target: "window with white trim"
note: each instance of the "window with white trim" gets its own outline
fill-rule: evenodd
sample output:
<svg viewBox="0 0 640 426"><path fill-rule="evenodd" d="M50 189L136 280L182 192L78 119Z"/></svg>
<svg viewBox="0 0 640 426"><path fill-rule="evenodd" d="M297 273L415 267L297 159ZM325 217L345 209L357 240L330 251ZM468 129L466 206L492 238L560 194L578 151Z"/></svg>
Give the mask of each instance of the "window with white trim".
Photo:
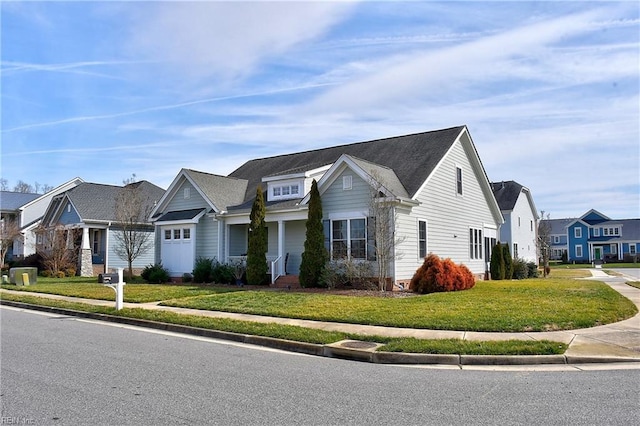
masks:
<svg viewBox="0 0 640 426"><path fill-rule="evenodd" d="M418 253L419 259L424 259L427 255L427 222L423 220L418 220Z"/></svg>
<svg viewBox="0 0 640 426"><path fill-rule="evenodd" d="M582 245L576 245L575 248L575 253L576 257L580 258L583 257L583 249Z"/></svg>
<svg viewBox="0 0 640 426"><path fill-rule="evenodd" d="M517 243L513 243L513 256L516 260L519 256L518 251L518 245Z"/></svg>
<svg viewBox="0 0 640 426"><path fill-rule="evenodd" d="M610 247L611 254L617 254L617 244L611 244Z"/></svg>
<svg viewBox="0 0 640 426"><path fill-rule="evenodd" d="M483 259L482 244L482 229L469 228L469 255L470 259Z"/></svg>
<svg viewBox="0 0 640 426"><path fill-rule="evenodd" d="M300 186L298 183L283 185L273 186L271 190L271 194L272 198L291 198L299 196L300 192Z"/></svg>
<svg viewBox="0 0 640 426"><path fill-rule="evenodd" d="M370 233L367 225L369 221L365 218L354 218L352 219L329 220L323 222L325 233L325 245L329 251L333 260L345 259L374 260L376 255L370 252L375 250L375 246L372 241L369 241Z"/></svg>
<svg viewBox="0 0 640 426"><path fill-rule="evenodd" d="M553 237L553 243L555 244L559 244L560 242L560 236L556 236L558 235L554 236Z"/></svg>
<svg viewBox="0 0 640 426"><path fill-rule="evenodd" d="M457 194L462 195L463 193L463 175L462 168L458 167L456 167L456 186Z"/></svg>
<svg viewBox="0 0 640 426"><path fill-rule="evenodd" d="M174 229L173 232L173 238L174 240L178 240L181 239L181 230L179 229Z"/></svg>
<svg viewBox="0 0 640 426"><path fill-rule="evenodd" d="M187 240L190 239L190 228L183 228L182 233L183 239Z"/></svg>
<svg viewBox="0 0 640 426"><path fill-rule="evenodd" d="M629 252L631 255L635 255L637 252L636 243L630 243L629 246Z"/></svg>
<svg viewBox="0 0 640 426"><path fill-rule="evenodd" d="M577 238L582 238L582 228L578 227L577 227L575 228L574 229L574 237Z"/></svg>
<svg viewBox="0 0 640 426"><path fill-rule="evenodd" d="M594 227L593 232L594 237L599 237L600 235L600 228L595 228Z"/></svg>
<svg viewBox="0 0 640 426"><path fill-rule="evenodd" d="M189 199L190 197L190 187L185 187L183 191L183 195L184 199Z"/></svg>
<svg viewBox="0 0 640 426"><path fill-rule="evenodd" d="M172 238L172 230L170 229L165 229L164 232L164 239L167 240L171 240Z"/></svg>

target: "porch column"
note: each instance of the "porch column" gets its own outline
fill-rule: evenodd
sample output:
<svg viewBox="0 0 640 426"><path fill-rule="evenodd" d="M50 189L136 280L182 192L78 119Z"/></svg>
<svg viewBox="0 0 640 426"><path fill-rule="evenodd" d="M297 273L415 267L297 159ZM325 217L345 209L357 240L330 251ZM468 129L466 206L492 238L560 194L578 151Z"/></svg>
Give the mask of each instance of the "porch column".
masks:
<svg viewBox="0 0 640 426"><path fill-rule="evenodd" d="M284 228L284 223L281 219L278 222L278 257L281 259L278 263L278 274L284 274L284 233L285 235Z"/></svg>
<svg viewBox="0 0 640 426"><path fill-rule="evenodd" d="M80 260L80 276L87 277L93 276L92 254L91 251L89 237L89 227L82 227L82 240Z"/></svg>
<svg viewBox="0 0 640 426"><path fill-rule="evenodd" d="M623 260L624 258L623 248L623 244L622 243L618 243L618 251L617 249L618 255L618 260Z"/></svg>

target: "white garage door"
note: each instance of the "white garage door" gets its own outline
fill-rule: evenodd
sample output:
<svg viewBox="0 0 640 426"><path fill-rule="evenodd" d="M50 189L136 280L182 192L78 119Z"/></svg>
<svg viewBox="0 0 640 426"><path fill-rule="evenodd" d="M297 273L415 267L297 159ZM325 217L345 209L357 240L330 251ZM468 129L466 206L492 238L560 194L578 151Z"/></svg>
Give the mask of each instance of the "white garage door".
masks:
<svg viewBox="0 0 640 426"><path fill-rule="evenodd" d="M194 262L194 241L192 228L188 226L182 227L167 227L162 228L163 236L161 250L161 258L163 266L168 269L171 277L180 277L185 273L192 273Z"/></svg>

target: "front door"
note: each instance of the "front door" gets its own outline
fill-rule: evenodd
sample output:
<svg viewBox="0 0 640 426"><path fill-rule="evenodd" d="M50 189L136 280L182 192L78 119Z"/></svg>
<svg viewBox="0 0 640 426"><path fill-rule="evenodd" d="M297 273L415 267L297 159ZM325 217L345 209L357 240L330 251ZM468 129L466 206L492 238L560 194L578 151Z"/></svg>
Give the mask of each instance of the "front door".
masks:
<svg viewBox="0 0 640 426"><path fill-rule="evenodd" d="M598 261L601 260L602 260L602 248L600 247L594 247L594 260Z"/></svg>

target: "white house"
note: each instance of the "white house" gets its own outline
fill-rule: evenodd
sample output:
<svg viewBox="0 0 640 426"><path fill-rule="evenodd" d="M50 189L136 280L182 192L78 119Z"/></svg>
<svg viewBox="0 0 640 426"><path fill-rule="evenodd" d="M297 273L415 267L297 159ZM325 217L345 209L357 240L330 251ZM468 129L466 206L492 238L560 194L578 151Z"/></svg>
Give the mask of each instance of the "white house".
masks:
<svg viewBox="0 0 640 426"><path fill-rule="evenodd" d="M370 207L374 187L380 192L379 196L392 203L395 213L395 232L400 237L394 249L390 278L397 283L407 283L430 251L466 265L477 275L484 274L492 245L498 237L503 218L466 125L452 128L250 160L226 177L187 169L180 171L152 213L156 229L156 256L175 278L191 272L197 257L216 258L223 263L246 254L250 210L259 185L265 193L269 267L274 281L283 273L298 274L303 250L310 188L315 178L322 200L326 245L332 259L350 259L375 262L373 224Z"/></svg>
<svg viewBox="0 0 640 426"><path fill-rule="evenodd" d="M519 258L529 262L537 262L538 257L537 250L537 234L539 217L537 213L535 204L530 190L515 181L492 182L493 192L506 222L500 227L500 242L509 244L511 255L515 258Z"/></svg>

